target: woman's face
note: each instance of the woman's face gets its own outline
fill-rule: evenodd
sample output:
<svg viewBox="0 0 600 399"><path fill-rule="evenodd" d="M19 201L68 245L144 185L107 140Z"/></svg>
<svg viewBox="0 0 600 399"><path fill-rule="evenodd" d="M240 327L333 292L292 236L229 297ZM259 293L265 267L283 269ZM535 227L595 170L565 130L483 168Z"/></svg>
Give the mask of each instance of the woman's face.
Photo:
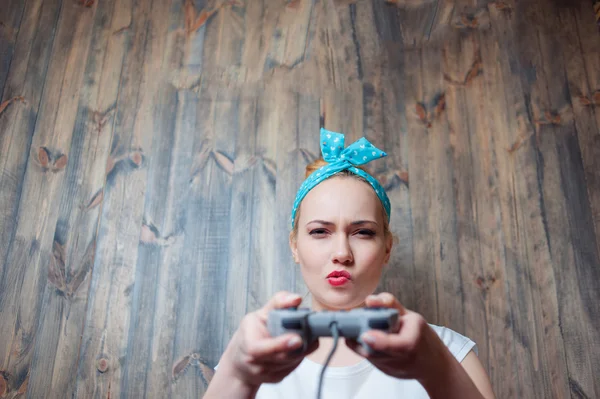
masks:
<svg viewBox="0 0 600 399"><path fill-rule="evenodd" d="M371 186L364 182L348 177L333 177L319 184L308 193L301 203L297 237L295 241L291 240L290 245L296 262L300 264L302 275L312 295L314 308L318 310L325 309L349 309L362 306L366 297L376 290L384 266L389 260L393 239L384 237L384 223L381 203Z"/></svg>

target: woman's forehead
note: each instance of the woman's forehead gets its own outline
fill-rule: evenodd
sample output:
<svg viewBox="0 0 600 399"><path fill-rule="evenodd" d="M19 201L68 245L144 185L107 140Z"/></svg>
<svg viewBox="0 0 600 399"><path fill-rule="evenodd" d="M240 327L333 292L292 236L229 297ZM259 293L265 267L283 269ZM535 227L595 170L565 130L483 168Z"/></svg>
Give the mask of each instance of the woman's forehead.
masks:
<svg viewBox="0 0 600 399"><path fill-rule="evenodd" d="M301 205L302 211L301 215L303 220L309 220L307 218L328 220L328 218L372 219L380 222L381 215L380 208L381 206L380 201L373 189L366 183L357 179L349 177L335 177L326 180L315 187L309 192L303 200Z"/></svg>

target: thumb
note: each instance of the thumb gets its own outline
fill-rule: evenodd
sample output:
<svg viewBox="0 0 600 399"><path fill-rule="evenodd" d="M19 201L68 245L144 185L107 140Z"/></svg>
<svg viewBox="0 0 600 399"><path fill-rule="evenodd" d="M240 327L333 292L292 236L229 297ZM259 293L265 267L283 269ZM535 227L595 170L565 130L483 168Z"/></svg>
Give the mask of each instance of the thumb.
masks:
<svg viewBox="0 0 600 399"><path fill-rule="evenodd" d="M257 312L260 318L265 321L267 320L269 312L273 310L291 307L295 307L299 306L302 301L301 296L297 294L284 291L280 291L270 298L270 300L260 309Z"/></svg>

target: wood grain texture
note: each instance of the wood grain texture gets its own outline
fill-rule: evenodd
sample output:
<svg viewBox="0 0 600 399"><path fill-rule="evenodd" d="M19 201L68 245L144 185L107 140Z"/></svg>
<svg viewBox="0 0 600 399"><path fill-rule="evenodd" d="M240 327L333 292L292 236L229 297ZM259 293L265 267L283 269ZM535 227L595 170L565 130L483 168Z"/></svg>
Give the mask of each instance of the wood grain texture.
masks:
<svg viewBox="0 0 600 399"><path fill-rule="evenodd" d="M7 270L6 258L17 227L16 222L19 201L23 188L22 184L39 109L46 74L52 47L56 22L60 8L60 2L46 2L42 8L42 2L30 2L24 11L23 26L11 64L12 68L8 74L2 99L2 103L10 99L21 96L26 99L24 103L14 102L0 114L0 145L2 156L0 160L0 185L2 192L0 199L0 215L3 227L0 231L1 242L0 247L0 275L5 282Z"/></svg>
<svg viewBox="0 0 600 399"><path fill-rule="evenodd" d="M95 264L92 272L84 327L82 333L74 397L105 397L111 395L119 396L123 392L127 392L126 355L129 347L128 334L133 308L133 293L140 238L143 225L144 193L146 189L148 165L145 161L152 147L154 112L153 106L158 90L156 77L161 73L162 57L151 57L150 54L161 54L164 48L162 24L153 25L155 32L150 29L150 20L157 17L162 10L158 4L155 10L150 2L144 2L134 7L134 3L124 3L123 7L131 12L131 22L126 33L128 39L119 81L110 151L104 170L106 180L96 242Z"/></svg>
<svg viewBox="0 0 600 399"><path fill-rule="evenodd" d="M54 249L55 231L59 212L57 210L60 200L68 158L67 154L71 146L79 92L85 64L77 61L86 59L90 41L93 12L81 13L78 6L71 4L61 8L57 24L57 32L49 62L44 92L32 139L32 148L23 180L23 188L19 201L15 237L6 258L5 276L2 280L0 306L0 316L3 320L0 330L0 335L7 338L0 343L0 351L4 368L9 376L9 387L16 391L26 382L29 375L34 344L41 346L47 344L37 340L37 332L43 295L49 268L55 265L61 274L57 279L67 275L62 260L53 265L53 252L63 252ZM79 285L76 278L72 281L62 281L70 287L61 287L71 295ZM83 269L92 262L83 260Z"/></svg>
<svg viewBox="0 0 600 399"><path fill-rule="evenodd" d="M368 165L392 199L392 231L398 240L377 290L393 292L405 306L474 340L498 398L598 397L600 389L594 370L600 369L598 296L600 259L600 39L594 7L589 1L361 0L309 1L185 0L4 1L0 13L0 337L0 397L201 397L214 374L213 370L244 315L260 307L278 290L298 292L309 307L312 299L289 250L290 211L307 164L319 157L318 127L346 133L346 145L364 135L390 156Z"/></svg>
<svg viewBox="0 0 600 399"><path fill-rule="evenodd" d="M3 93L6 80L14 54L16 41L24 14L25 8L25 2L14 0L5 2L0 10L0 93Z"/></svg>
<svg viewBox="0 0 600 399"><path fill-rule="evenodd" d="M29 393L34 396L49 396L73 395L76 381L71 377L77 373L80 338L85 318L88 291L95 255L98 222L104 199L105 166L110 153L110 147L114 106L117 99L118 77L120 73L125 49L123 35L112 35L127 19L127 4L121 1L101 2L93 15L90 49L96 52L88 58L81 87L71 146L68 156L69 163L66 172L64 188L61 196L51 259L48 268L48 278L42 302L41 315L37 336L40 344L36 346L32 363ZM89 14L94 10L84 10ZM56 277L54 271L60 272Z"/></svg>

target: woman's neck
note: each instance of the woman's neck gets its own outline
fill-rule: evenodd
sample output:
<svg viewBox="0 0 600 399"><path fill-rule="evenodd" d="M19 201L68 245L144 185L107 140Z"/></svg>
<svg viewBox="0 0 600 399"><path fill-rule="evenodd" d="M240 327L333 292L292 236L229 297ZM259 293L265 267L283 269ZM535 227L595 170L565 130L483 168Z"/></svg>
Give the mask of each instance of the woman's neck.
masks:
<svg viewBox="0 0 600 399"><path fill-rule="evenodd" d="M329 364L329 367L345 367L354 365L362 361L364 358L346 346L344 338L340 337L337 348ZM324 364L333 346L333 338L329 337L321 337L319 340L319 348L314 352L308 355L307 358L312 361L319 364Z"/></svg>

